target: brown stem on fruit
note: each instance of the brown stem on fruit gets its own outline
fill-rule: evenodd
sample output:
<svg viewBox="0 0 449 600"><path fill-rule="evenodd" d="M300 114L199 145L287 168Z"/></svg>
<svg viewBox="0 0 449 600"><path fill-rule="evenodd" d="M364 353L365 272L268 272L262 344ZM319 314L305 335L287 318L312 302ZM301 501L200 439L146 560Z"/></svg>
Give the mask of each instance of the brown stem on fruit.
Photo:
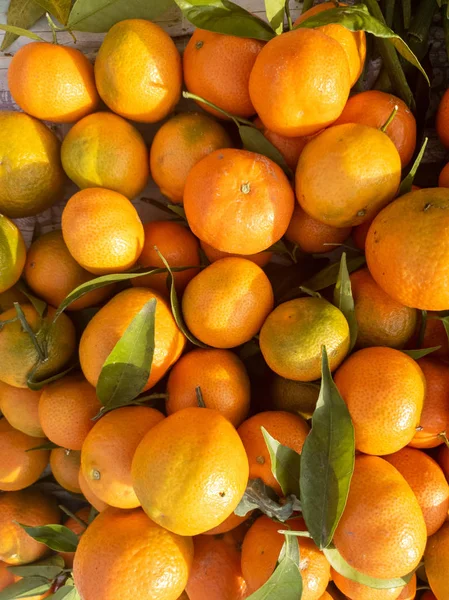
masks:
<svg viewBox="0 0 449 600"><path fill-rule="evenodd" d="M442 438L446 446L449 448L449 439L448 439L446 431L445 431L438 434L438 437Z"/></svg>

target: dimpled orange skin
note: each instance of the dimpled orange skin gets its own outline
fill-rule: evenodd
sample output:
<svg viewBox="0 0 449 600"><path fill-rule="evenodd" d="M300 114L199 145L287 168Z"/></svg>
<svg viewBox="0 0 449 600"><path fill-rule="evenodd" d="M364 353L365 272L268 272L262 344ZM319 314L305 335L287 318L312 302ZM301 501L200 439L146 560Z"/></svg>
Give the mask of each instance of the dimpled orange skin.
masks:
<svg viewBox="0 0 449 600"><path fill-rule="evenodd" d="M343 557L352 567L368 576L387 579L401 577L409 573L417 567L423 554L427 540L425 523L420 506L412 490L400 473L391 465L380 457L357 455L347 503L334 535L333 542Z"/></svg>
<svg viewBox="0 0 449 600"><path fill-rule="evenodd" d="M437 532L447 519L449 507L449 486L442 470L432 458L422 451L412 448L405 448L384 458L398 470L413 490L423 513L427 529L427 535L430 536Z"/></svg>
<svg viewBox="0 0 449 600"><path fill-rule="evenodd" d="M340 393L348 407L354 425L356 449L367 454L380 455L390 454L401 449L411 441L419 424L425 395L425 377L417 363L411 358L398 350L385 347L373 347L360 350L350 356L335 373L334 379Z"/></svg>
<svg viewBox="0 0 449 600"><path fill-rule="evenodd" d="M184 293L182 301L182 311L188 328L200 341L217 348L231 348L241 345L258 333L264 321L273 308L274 300L272 287L265 273L254 263L243 258L224 258L211 264L190 281Z"/></svg>
<svg viewBox="0 0 449 600"><path fill-rule="evenodd" d="M88 116L75 124L67 134L62 144L61 151L62 164L66 173L75 184L82 189L100 187L116 191L131 199L140 194L146 186L149 176L148 151L143 137L135 127L119 116L109 112L99 112Z"/></svg>
<svg viewBox="0 0 449 600"><path fill-rule="evenodd" d="M209 101L228 112L241 117L250 117L256 112L250 98L249 89L249 78L256 59L265 42L252 39L220 34L197 28L194 32L189 41L184 52L183 59L184 78L188 91L197 95ZM223 119L223 114L208 106L203 103L197 103L205 110Z"/></svg>
<svg viewBox="0 0 449 600"><path fill-rule="evenodd" d="M189 225L193 232L199 239L224 252L242 254L253 254L265 250L280 239L286 231L292 215L294 206L294 195L290 183L281 168L265 156L244 150L230 149L221 149L213 152L196 164L189 173L184 190L184 206Z"/></svg>
<svg viewBox="0 0 449 600"><path fill-rule="evenodd" d="M341 228L336 228L325 224L311 217L298 205L296 205L289 226L285 234L286 239L299 246L300 249L307 253L323 253L330 252L335 249L336 245L341 244L348 238L351 232L351 227Z"/></svg>
<svg viewBox="0 0 449 600"><path fill-rule="evenodd" d="M413 155L416 145L416 120L407 105L399 98L391 94L376 90L369 90L350 97L342 113L334 124L357 123L381 129L397 105L398 110L385 132L395 145L401 158L401 163L403 167L409 163Z"/></svg>
<svg viewBox="0 0 449 600"><path fill-rule="evenodd" d="M250 381L244 363L233 353L226 350L198 348L182 356L170 372L167 384L167 395L166 405L167 415L187 407L198 406L196 387L200 387L203 400L207 408L215 409L224 416L236 427L247 417L250 407Z"/></svg>
<svg viewBox="0 0 449 600"><path fill-rule="evenodd" d="M27 388L20 388L14 387L0 381L0 410L5 418L10 424L14 428L28 435L35 437L45 437L44 433L39 420L38 407L41 391L33 391Z"/></svg>
<svg viewBox="0 0 449 600"><path fill-rule="evenodd" d="M197 407L184 409L168 417L147 433L138 447L133 459L132 476L135 491L146 513L163 527L180 535L197 535L219 525L235 510L245 491L248 479L249 467L244 447L234 427L215 410Z"/></svg>
<svg viewBox="0 0 449 600"><path fill-rule="evenodd" d="M109 505L119 508L128 509L141 506L133 489L131 478L131 466L133 457L138 445L148 431L163 419L164 415L157 410L143 406L129 406L109 412L98 421L91 430L84 441L81 456L81 466L84 477L95 496Z"/></svg>
<svg viewBox="0 0 449 600"><path fill-rule="evenodd" d="M192 167L200 160L213 151L218 149L232 146L231 139L223 127L208 115L197 113L181 113L172 117L159 128L153 139L150 152L150 169L153 180L159 187L162 193L173 202L182 203L186 178Z"/></svg>
<svg viewBox="0 0 449 600"><path fill-rule="evenodd" d="M152 221L144 224L144 241L143 248L138 261L139 265L150 271L149 267L162 268L166 267L157 250L161 253L171 267L182 267L200 265L199 243L189 229L179 223L171 221ZM168 297L167 272L136 278L130 281L134 287L149 287L161 294ZM180 295L190 280L198 273L200 269L189 269L173 273L176 290Z"/></svg>
<svg viewBox="0 0 449 600"><path fill-rule="evenodd" d="M292 449L300 454L306 438L309 432L309 427L304 419L298 415L282 411L268 411L254 415L242 423L238 429L238 433L243 443L248 457L249 467L249 479L255 479L260 478L267 485L275 490L278 495L283 496L280 485L274 477L271 470L271 460L261 428L265 428L269 434L282 444Z"/></svg>
<svg viewBox="0 0 449 600"><path fill-rule="evenodd" d="M42 393L39 402L39 416L45 435L54 443L64 448L75 450L81 450L84 441L88 433L94 424L93 418L101 411L101 405L92 386L81 375L68 375L46 387Z"/></svg>
<svg viewBox="0 0 449 600"><path fill-rule="evenodd" d="M427 576L432 590L438 600L445 600L449 595L449 580L447 576L449 565L449 522L446 522L438 532L429 538L426 550L424 556L424 562Z"/></svg>
<svg viewBox="0 0 449 600"><path fill-rule="evenodd" d="M366 255L368 267L374 279L388 294L402 304L424 310L446 310L449 305L449 262L447 258L449 250L449 188L429 188L411 192L397 199L377 215L369 230L366 242Z"/></svg>
<svg viewBox="0 0 449 600"><path fill-rule="evenodd" d="M251 255L245 255L229 253L223 252L214 248L205 242L200 241L200 245L206 256L208 260L212 263L223 258L235 257L244 258L253 262L257 265L262 268L266 266L271 260L273 256L273 252L269 251L265 251L261 252Z"/></svg>
<svg viewBox="0 0 449 600"><path fill-rule="evenodd" d="M51 450L50 457L50 465L53 476L62 487L71 492L77 494L82 494L78 479L81 457L80 451L68 450L64 448L55 448Z"/></svg>
<svg viewBox="0 0 449 600"><path fill-rule="evenodd" d="M101 512L108 508L108 504L107 504L102 501L97 497L95 495L90 488L86 479L85 478L80 467L78 478L78 480L81 491L87 502L97 510Z"/></svg>
<svg viewBox="0 0 449 600"><path fill-rule="evenodd" d="M49 548L30 537L15 521L32 526L37 526L60 523L61 515L54 497L45 495L39 491L31 488L24 491L9 492L0 495L0 559L10 565L21 565L30 563L42 558L50 552Z"/></svg>
<svg viewBox="0 0 449 600"><path fill-rule="evenodd" d="M114 191L101 188L90 188L80 191L71 197L64 208L62 216L62 229L64 240L72 256L83 268L97 275L101 275L125 271L135 264L139 257L144 243L144 233L142 224L136 210L129 200L122 195Z"/></svg>
<svg viewBox="0 0 449 600"><path fill-rule="evenodd" d="M155 348L150 376L147 383L142 391L148 390L158 382L178 359L182 353L186 342L185 337L177 327L170 309L165 300L157 293L145 288L132 288L119 293L106 304L91 320L84 331L80 340L79 353L81 367L86 378L93 386L97 385L99 376L104 363L116 344L139 311L152 299L156 299L155 320Z"/></svg>
<svg viewBox="0 0 449 600"><path fill-rule="evenodd" d="M335 227L346 227L358 225L372 218L395 197L400 183L401 175L401 161L395 146L388 136L378 129L357 123L332 126L309 142L300 157L296 172L296 196L301 207L312 217L322 222Z"/></svg>
<svg viewBox="0 0 449 600"><path fill-rule="evenodd" d="M449 429L449 367L437 360L433 359L430 355L419 360L418 363L426 379L426 390L423 407L419 424L422 429L416 432L409 445L416 448L426 449L436 447L444 443L443 438L439 435Z"/></svg>
<svg viewBox="0 0 449 600"><path fill-rule="evenodd" d="M401 587L384 589L379 589L371 588L365 585L346 578L331 568L331 576L334 583L337 587L345 596L351 600L414 600L416 593L417 579L415 573L407 585Z"/></svg>
<svg viewBox="0 0 449 600"><path fill-rule="evenodd" d="M248 520L252 513L252 511L242 518L234 513L232 513L219 525L203 533L206 535L218 535L226 533L235 529L244 523Z"/></svg>
<svg viewBox="0 0 449 600"><path fill-rule="evenodd" d="M71 255L64 241L61 230L46 233L33 242L28 252L24 272L25 279L30 288L37 296L53 306L58 307L67 295L78 286L91 280L95 277L79 265ZM68 306L68 311L79 310L99 304L109 297L113 288L110 285L93 291L86 294Z"/></svg>
<svg viewBox="0 0 449 600"><path fill-rule="evenodd" d="M85 532L87 528L82 526L79 522L74 519L71 517L64 522L64 526L73 531L76 535L81 536ZM87 506L75 512L75 516L88 525L91 512L91 507ZM73 568L73 563L75 552L60 552L59 554L64 560L66 568Z"/></svg>
<svg viewBox="0 0 449 600"><path fill-rule="evenodd" d="M177 600L186 586L193 560L193 544L191 538L178 536L165 530L149 519L141 509L126 511L108 508L95 519L81 538L75 554L73 573L76 588L83 600L108 600L114 596L123 600Z"/></svg>
<svg viewBox="0 0 449 600"><path fill-rule="evenodd" d="M44 42L35 42L26 45L19 49L12 58L8 72L8 85L13 98L23 111L41 120L59 123L71 123L79 120L96 109L100 100L95 84L94 69L86 56L77 49L66 46Z"/></svg>
<svg viewBox="0 0 449 600"><path fill-rule="evenodd" d="M416 328L418 317L416 310L403 305L393 299L379 287L372 277L367 268L363 268L350 275L350 279L355 308L355 313L358 327L356 344L358 348L374 346L386 346L394 348L402 348L412 336Z"/></svg>
<svg viewBox="0 0 449 600"><path fill-rule="evenodd" d="M316 30L308 29L297 29L271 39L264 47L257 58L251 74L249 85L250 96L257 113L266 127L272 131L288 137L306 136L315 133L329 125L339 117L348 98L350 87L349 65L344 51L340 44L328 36Z"/></svg>
<svg viewBox="0 0 449 600"><path fill-rule="evenodd" d="M116 23L109 31L103 41L95 61L95 80L101 98L112 111L130 120L147 123L159 121L172 111L180 99L182 82L182 69L180 55L172 39L161 27L147 20L139 19L129 19Z"/></svg>
<svg viewBox="0 0 449 600"><path fill-rule="evenodd" d="M350 87L354 85L360 76L364 66L366 54L366 37L363 31L352 32L339 24L331 23L330 24L319 26L316 29L332 38L340 44L345 53L348 60L350 75ZM311 8L297 18L293 25L295 26L316 15L327 10L337 7L334 2L325 2ZM340 2L339 7L348 6Z"/></svg>
<svg viewBox="0 0 449 600"><path fill-rule="evenodd" d="M258 589L268 580L275 568L280 552L285 540L285 536L277 531L288 528L281 523L273 521L266 516L262 516L256 520L247 533L243 542L242 551L242 572L250 592L254 592ZM297 537L300 554L300 563L299 568L301 573L303 584L302 600L319 600L326 590L330 576L330 566L326 558L318 549L312 540L302 537ZM306 529L302 519L287 520L288 527L295 531L302 531Z"/></svg>
<svg viewBox="0 0 449 600"><path fill-rule="evenodd" d="M436 129L440 140L443 145L447 148L449 148L449 126L448 128L449 120L449 90L446 90L440 102L437 113L436 120Z"/></svg>

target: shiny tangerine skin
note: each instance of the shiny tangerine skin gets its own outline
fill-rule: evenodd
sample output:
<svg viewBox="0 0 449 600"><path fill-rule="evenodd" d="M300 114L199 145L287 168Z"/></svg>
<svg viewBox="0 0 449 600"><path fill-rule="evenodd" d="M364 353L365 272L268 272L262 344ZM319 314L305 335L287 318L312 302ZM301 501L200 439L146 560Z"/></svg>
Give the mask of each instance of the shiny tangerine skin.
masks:
<svg viewBox="0 0 449 600"><path fill-rule="evenodd" d="M400 473L386 461L379 457L363 455L357 455L346 507L335 532L333 540L336 547L345 560L355 569L371 577L384 578L392 578L401 577L409 573L417 567L423 555L427 539L425 522L418 502L410 487Z"/></svg>
<svg viewBox="0 0 449 600"><path fill-rule="evenodd" d="M60 447L52 449L50 453L50 465L53 476L58 483L65 489L75 494L82 494L78 479L81 457L80 451L68 450Z"/></svg>
<svg viewBox="0 0 449 600"><path fill-rule="evenodd" d="M87 481L85 478L80 467L78 478L79 485L82 493L87 502L92 506L99 512L104 511L109 505L100 500L92 491L89 486Z"/></svg>
<svg viewBox="0 0 449 600"><path fill-rule="evenodd" d="M211 153L194 165L188 175L184 191L184 206L188 223L194 234L201 240L221 251L236 254L254 254L265 250L280 239L286 231L292 215L294 206L294 195L290 183L281 168L268 158L260 154L236 149L222 149Z"/></svg>
<svg viewBox="0 0 449 600"><path fill-rule="evenodd" d="M413 600L416 594L417 580L415 573L409 583L403 586L394 588L380 589L372 588L360 583L351 580L341 575L331 568L331 574L332 580L337 587L345 596L351 600Z"/></svg>
<svg viewBox="0 0 449 600"><path fill-rule="evenodd" d="M449 581L447 577L449 561L449 524L447 521L439 531L429 538L424 557L424 561L426 572L431 589L438 600L443 600L448 597L449 591Z"/></svg>
<svg viewBox="0 0 449 600"><path fill-rule="evenodd" d="M14 428L32 437L45 437L40 421L38 411L39 401L42 391L34 391L27 388L19 388L0 382L0 410L5 418L10 424Z"/></svg>
<svg viewBox="0 0 449 600"><path fill-rule="evenodd" d="M214 248L205 242L200 241L200 246L209 262L212 263L223 258L233 257L244 258L253 262L262 269L271 261L274 253L268 250L249 255L234 254L221 251Z"/></svg>
<svg viewBox="0 0 449 600"><path fill-rule="evenodd" d="M330 252L335 249L338 244L342 244L349 236L351 232L351 227L339 228L333 227L316 220L310 216L298 205L296 205L290 223L284 236L291 242L295 244L303 251L310 254L317 253L325 253Z"/></svg>

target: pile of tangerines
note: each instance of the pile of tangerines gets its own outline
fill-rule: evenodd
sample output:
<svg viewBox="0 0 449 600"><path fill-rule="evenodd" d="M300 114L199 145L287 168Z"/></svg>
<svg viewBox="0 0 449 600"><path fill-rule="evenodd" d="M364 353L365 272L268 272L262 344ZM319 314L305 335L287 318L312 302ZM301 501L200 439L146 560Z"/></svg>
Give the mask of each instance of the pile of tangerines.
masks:
<svg viewBox="0 0 449 600"><path fill-rule="evenodd" d="M449 600L449 344L449 188L446 168L438 188L416 189L401 174L416 152L416 122L403 100L378 90L349 95L365 64L366 36L337 24L293 29L266 42L196 29L181 56L171 38L158 26L145 20L125 20L109 29L93 66L78 49L32 41L13 56L8 75L10 91L21 112L0 111L0 515L0 600L22 597L93 600L235 600L246 599ZM38 214L62 199L69 178L79 189L64 206L61 229L38 237L27 250L14 219ZM150 175L166 198L167 219L143 223L130 200L141 195ZM444 96L436 122L441 141L449 147L449 99ZM198 112L176 112L184 84L199 105ZM233 120L260 144L260 153L241 148ZM149 148L133 123L161 122ZM42 121L73 124L62 143ZM298 281L279 294L275 284L293 273ZM327 2L301 16L297 23L335 6ZM68 500L56 501L61 488L72 494Z"/></svg>

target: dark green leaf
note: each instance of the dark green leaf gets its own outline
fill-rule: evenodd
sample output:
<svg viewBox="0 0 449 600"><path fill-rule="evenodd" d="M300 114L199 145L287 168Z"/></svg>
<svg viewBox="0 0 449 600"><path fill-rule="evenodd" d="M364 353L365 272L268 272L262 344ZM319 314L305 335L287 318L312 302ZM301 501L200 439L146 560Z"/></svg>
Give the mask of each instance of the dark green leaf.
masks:
<svg viewBox="0 0 449 600"><path fill-rule="evenodd" d="M0 591L0 600L15 600L33 597L41 595L45 593L50 589L52 584L40 577L28 577L30 578L23 579L9 586L2 591Z"/></svg>
<svg viewBox="0 0 449 600"><path fill-rule="evenodd" d="M168 204L167 207L171 212L175 214L181 218L185 221L187 220L185 210L182 205L178 204Z"/></svg>
<svg viewBox="0 0 449 600"><path fill-rule="evenodd" d="M59 448L59 446L50 441L48 442L38 446L27 449L25 452L28 452L40 450L51 450L57 448Z"/></svg>
<svg viewBox="0 0 449 600"><path fill-rule="evenodd" d="M150 375L154 352L155 338L155 315L157 300L152 297L135 316L120 339L115 345L102 367L96 389L97 396L102 404L108 409L115 407L118 402L121 406L134 400L143 390L148 381Z"/></svg>
<svg viewBox="0 0 449 600"><path fill-rule="evenodd" d="M419 153L416 158L410 171L401 183L399 189L398 196L401 196L411 191L414 179L418 168L423 158L428 141L428 138L426 137L422 145Z"/></svg>
<svg viewBox="0 0 449 600"><path fill-rule="evenodd" d="M7 16L7 25L14 26L27 30L35 24L43 15L45 11L32 0L11 0L9 4ZM4 36L0 50L4 51L17 39L18 35L8 32Z"/></svg>
<svg viewBox="0 0 449 600"><path fill-rule="evenodd" d="M354 302L352 292L351 283L348 270L345 251L342 253L340 264L339 273L334 292L334 303L341 311L345 317L348 323L350 332L350 351L354 346L357 339L358 327L356 318Z"/></svg>
<svg viewBox="0 0 449 600"><path fill-rule="evenodd" d="M332 541L333 536L346 504L355 461L355 442L354 429L348 409L332 379L326 349L322 347L322 380L319 398L312 419L312 429L305 441L301 456L301 471L300 480L302 511L307 527L319 549L327 548Z"/></svg>
<svg viewBox="0 0 449 600"><path fill-rule="evenodd" d="M72 3L72 0L35 0L35 2L43 8L45 12L47 12L57 19L61 24L66 25L69 15Z"/></svg>
<svg viewBox="0 0 449 600"><path fill-rule="evenodd" d="M240 360L245 361L256 355L260 353L260 347L258 341L252 338L249 342L247 342L240 348L239 352Z"/></svg>
<svg viewBox="0 0 449 600"><path fill-rule="evenodd" d="M70 13L67 25L72 30L92 32L106 32L115 24L120 21L133 18L137 18L150 20L155 18L166 10L171 4L171 0L76 0Z"/></svg>
<svg viewBox="0 0 449 600"><path fill-rule="evenodd" d="M49 384L62 378L78 367L78 363L73 364L61 372L57 374L47 378L43 380L35 380L34 378L36 370L42 365L38 362L36 366L31 371L27 378L27 387L34 391L39 391Z"/></svg>
<svg viewBox="0 0 449 600"><path fill-rule="evenodd" d="M63 568L55 565L46 565L34 564L36 565L31 565L12 567L8 567L8 570L18 577L28 578L29 577L40 577L49 581L53 581L56 577L62 573Z"/></svg>
<svg viewBox="0 0 449 600"><path fill-rule="evenodd" d="M373 35L378 38L387 39L403 57L421 71L426 80L430 84L429 79L424 69L417 58L406 43L393 31L384 24L372 16L364 4L359 4L354 6L341 7L327 10L310 17L295 27L305 27L312 28L332 23L337 23L342 25L351 31L364 31Z"/></svg>
<svg viewBox="0 0 449 600"><path fill-rule="evenodd" d="M73 552L76 550L78 543L78 536L73 531L62 525L57 524L33 527L18 523L19 526L23 528L28 535L37 541L46 545L53 550L60 552Z"/></svg>
<svg viewBox="0 0 449 600"><path fill-rule="evenodd" d="M265 10L267 18L272 28L278 36L280 34L284 31L283 30L285 11L285 0L265 0Z"/></svg>
<svg viewBox="0 0 449 600"><path fill-rule="evenodd" d="M346 578L375 589L389 589L399 587L403 587L408 584L414 574L411 573L401 578L391 579L379 579L370 577L357 571L346 562L337 549L333 546L322 550L333 569ZM372 493L376 493L374 489Z"/></svg>
<svg viewBox="0 0 449 600"><path fill-rule="evenodd" d="M16 286L25 296L33 306L41 318L45 315L47 308L47 303L30 293L23 281L19 280L16 285Z"/></svg>
<svg viewBox="0 0 449 600"><path fill-rule="evenodd" d="M279 498L271 488L267 486L259 479L249 481L244 495L234 512L239 516L245 516L253 510L258 509L271 518L279 521L284 522L290 518L296 510L300 510L300 506L296 498L290 496L283 505L278 503Z"/></svg>
<svg viewBox="0 0 449 600"><path fill-rule="evenodd" d="M5 32L10 33L18 37L21 36L37 41L45 41L44 39L35 33L25 29L18 27L10 25L0 24L0 30Z"/></svg>
<svg viewBox="0 0 449 600"><path fill-rule="evenodd" d="M441 347L442 346L437 346L435 347L422 349L410 350L402 350L402 353L403 352L415 360L417 360L426 356L440 349Z"/></svg>
<svg viewBox="0 0 449 600"><path fill-rule="evenodd" d="M337 281L340 269L340 263L336 262L331 264L303 283L303 287L316 291L322 290L336 283ZM361 256L356 256L347 260L347 268L349 273L354 272L365 264L366 260L364 256L360 255Z"/></svg>
<svg viewBox="0 0 449 600"><path fill-rule="evenodd" d="M300 494L299 479L300 481L300 466L301 456L295 451L279 443L276 439L272 437L263 426L261 430L270 455L271 463L271 470L276 480L281 487L284 497L292 494L299 498Z"/></svg>
<svg viewBox="0 0 449 600"><path fill-rule="evenodd" d="M182 11L184 16L194 25L199 28L219 33L268 41L274 37L275 33L268 24L236 4L227 0L174 0Z"/></svg>
<svg viewBox="0 0 449 600"><path fill-rule="evenodd" d="M277 148L268 140L260 130L255 127L244 125L239 125L239 132L243 145L246 150L264 155L280 166L289 177L293 177L293 173L286 163L284 158Z"/></svg>

